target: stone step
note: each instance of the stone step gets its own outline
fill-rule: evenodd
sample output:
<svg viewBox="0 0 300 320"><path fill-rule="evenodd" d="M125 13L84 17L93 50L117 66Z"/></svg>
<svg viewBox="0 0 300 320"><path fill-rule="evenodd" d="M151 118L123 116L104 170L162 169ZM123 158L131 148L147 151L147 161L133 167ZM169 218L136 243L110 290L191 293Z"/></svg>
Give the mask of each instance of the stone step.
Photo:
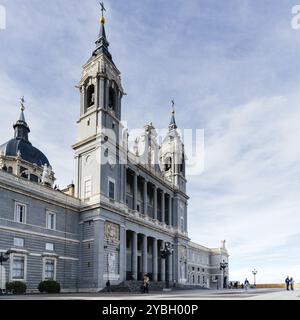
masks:
<svg viewBox="0 0 300 320"><path fill-rule="evenodd" d="M124 281L121 283L117 285L112 285L111 287L111 291L114 292L142 292L143 290L142 286L143 282L141 281L131 280L129 281ZM210 290L206 288L205 288L201 286L193 285L189 285L177 284L174 288L170 283L170 289L173 290ZM166 282L162 282L159 281L155 282L150 282L149 289L149 291L164 291L162 290L166 288ZM101 291L104 292L108 290L105 288Z"/></svg>
<svg viewBox="0 0 300 320"><path fill-rule="evenodd" d="M114 292L141 292L143 283L142 281L137 281L131 280L133 281L125 281L117 285L112 285L111 287L111 291ZM154 291L162 291L165 286L165 282L150 282L149 289L149 290ZM108 289L104 288L102 291L106 292L105 291Z"/></svg>

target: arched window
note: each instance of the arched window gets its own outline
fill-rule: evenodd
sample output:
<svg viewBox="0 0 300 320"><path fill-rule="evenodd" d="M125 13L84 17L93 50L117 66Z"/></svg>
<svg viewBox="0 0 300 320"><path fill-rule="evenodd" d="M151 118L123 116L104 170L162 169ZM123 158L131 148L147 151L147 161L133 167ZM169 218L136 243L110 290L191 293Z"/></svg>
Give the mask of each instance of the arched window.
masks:
<svg viewBox="0 0 300 320"><path fill-rule="evenodd" d="M172 161L171 157L167 157L169 158L166 158L165 163L165 171L167 171L171 169L172 165Z"/></svg>
<svg viewBox="0 0 300 320"><path fill-rule="evenodd" d="M115 90L111 87L109 89L109 102L108 104L109 108L113 110L114 111L116 111L116 94Z"/></svg>
<svg viewBox="0 0 300 320"><path fill-rule="evenodd" d="M9 166L7 172L12 174L13 173L13 169L10 165L10 168Z"/></svg>
<svg viewBox="0 0 300 320"><path fill-rule="evenodd" d="M94 105L95 101L95 87L92 83L91 85L89 85L86 92L87 96L87 108L92 107L90 106Z"/></svg>

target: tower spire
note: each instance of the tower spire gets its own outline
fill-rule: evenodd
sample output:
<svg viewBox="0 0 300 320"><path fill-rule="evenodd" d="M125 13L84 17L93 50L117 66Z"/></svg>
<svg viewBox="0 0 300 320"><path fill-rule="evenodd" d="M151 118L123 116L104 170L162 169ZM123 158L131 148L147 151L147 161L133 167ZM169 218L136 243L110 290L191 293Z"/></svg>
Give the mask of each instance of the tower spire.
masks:
<svg viewBox="0 0 300 320"><path fill-rule="evenodd" d="M95 43L96 44L96 48L93 53L93 56L96 56L100 54L104 54L108 59L112 61L112 57L108 49L109 45L109 42L107 41L105 29L105 22L104 11L106 11L103 2L99 2L99 3L101 7L100 28L99 34L98 38Z"/></svg>
<svg viewBox="0 0 300 320"><path fill-rule="evenodd" d="M172 113L170 122L169 127L170 132L172 130L177 129L177 127L175 119L175 104L174 100L170 101L172 102Z"/></svg>
<svg viewBox="0 0 300 320"><path fill-rule="evenodd" d="M25 105L25 101L24 96L20 99L20 109L21 111L19 119L13 126L13 127L15 131L15 138L20 139L24 139L22 140L28 141L28 134L30 131L28 124L26 122L24 114L25 108L24 103Z"/></svg>

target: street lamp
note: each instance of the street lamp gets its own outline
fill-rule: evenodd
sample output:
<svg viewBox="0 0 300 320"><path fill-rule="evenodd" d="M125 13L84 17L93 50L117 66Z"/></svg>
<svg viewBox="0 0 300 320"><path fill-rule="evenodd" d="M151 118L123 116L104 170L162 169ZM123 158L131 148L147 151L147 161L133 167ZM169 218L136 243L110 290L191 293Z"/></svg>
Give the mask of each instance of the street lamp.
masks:
<svg viewBox="0 0 300 320"><path fill-rule="evenodd" d="M228 266L228 263L223 260L224 261L220 262L220 270L222 270L222 276L223 284L223 288L225 288L224 277L225 270Z"/></svg>
<svg viewBox="0 0 300 320"><path fill-rule="evenodd" d="M166 242L165 245L165 247L160 249L161 258L163 259L167 259L171 254L172 256L172 254L174 250L172 247L172 245L170 243ZM167 267L166 278L166 288L169 288L169 280L168 269Z"/></svg>
<svg viewBox="0 0 300 320"><path fill-rule="evenodd" d="M258 271L255 269L252 271L252 273L254 277L254 288L256 288L256 275Z"/></svg>
<svg viewBox="0 0 300 320"><path fill-rule="evenodd" d="M10 251L8 251L4 253L2 251L0 254L0 278L1 276L0 280L0 284L2 284L2 280L3 268L2 269L3 262L5 262L9 259ZM3 290L4 289L0 288L0 294L3 294Z"/></svg>

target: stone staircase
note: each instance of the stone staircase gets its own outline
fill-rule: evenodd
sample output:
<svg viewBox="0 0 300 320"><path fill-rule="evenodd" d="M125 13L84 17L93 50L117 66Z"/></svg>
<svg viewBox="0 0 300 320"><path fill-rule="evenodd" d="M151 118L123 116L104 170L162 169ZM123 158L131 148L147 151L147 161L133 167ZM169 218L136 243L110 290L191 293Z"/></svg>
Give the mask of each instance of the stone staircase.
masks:
<svg viewBox="0 0 300 320"><path fill-rule="evenodd" d="M111 285L111 291L114 292L142 292L142 281L130 280L128 281L124 281L121 283L117 285ZM205 290L209 290L209 289L194 285L188 285L176 284L176 285L175 289L170 283L170 288L173 290L200 290L198 289ZM164 291L162 290L167 287L165 282L161 282L157 281L159 282L150 282L149 291L149 292L158 291ZM108 290L105 288L100 292L105 292Z"/></svg>
<svg viewBox="0 0 300 320"><path fill-rule="evenodd" d="M142 287L142 281L130 280L128 281L124 281L121 283L117 285L111 285L111 291L114 292L142 292L141 285ZM165 282L150 282L149 291L162 291L165 286ZM104 288L102 291L103 292L104 292L108 289Z"/></svg>

